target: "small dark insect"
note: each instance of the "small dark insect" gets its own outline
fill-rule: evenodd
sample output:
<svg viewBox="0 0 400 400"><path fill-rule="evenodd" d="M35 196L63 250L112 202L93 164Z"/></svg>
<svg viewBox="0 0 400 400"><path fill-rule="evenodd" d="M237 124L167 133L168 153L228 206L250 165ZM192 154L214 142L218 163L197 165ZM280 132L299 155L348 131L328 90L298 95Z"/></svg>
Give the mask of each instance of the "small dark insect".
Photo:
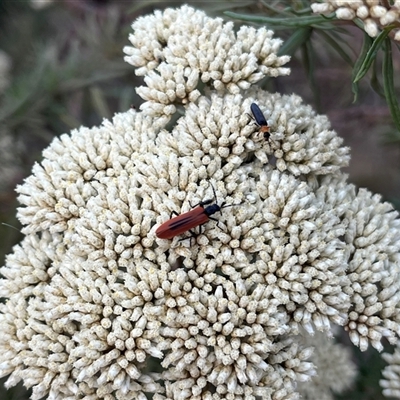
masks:
<svg viewBox="0 0 400 400"><path fill-rule="evenodd" d="M156 237L163 239L170 239L205 223L211 219L217 221L219 220L210 216L217 212L220 212L222 208L225 208L241 204L235 204L225 205L224 201L220 206L216 203L205 207L204 206L213 202L214 199L217 200L214 187L211 184L214 194L214 198L199 202L193 209L187 212L170 219L159 226L156 231Z"/></svg>
<svg viewBox="0 0 400 400"><path fill-rule="evenodd" d="M261 110L257 104L256 103L252 103L250 107L255 120L259 128L259 133L263 134L264 138L264 139L268 141L270 137L270 128Z"/></svg>

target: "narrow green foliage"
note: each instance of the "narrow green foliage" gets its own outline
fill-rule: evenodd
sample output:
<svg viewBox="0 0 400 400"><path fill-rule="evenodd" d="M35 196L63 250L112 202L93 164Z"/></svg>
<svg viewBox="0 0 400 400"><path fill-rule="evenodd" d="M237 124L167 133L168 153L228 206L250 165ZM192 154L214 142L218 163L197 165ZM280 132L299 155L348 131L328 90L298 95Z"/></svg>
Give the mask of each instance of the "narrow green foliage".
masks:
<svg viewBox="0 0 400 400"><path fill-rule="evenodd" d="M368 52L372 45L373 40L372 39L367 33L364 33L364 37L363 44L360 54L354 65L352 73L352 91L354 94L353 104L357 101L358 97L358 83L355 82L355 78L363 63L368 53Z"/></svg>
<svg viewBox="0 0 400 400"><path fill-rule="evenodd" d="M372 72L370 81L371 85L371 86L375 92L383 98L385 97L384 89L383 88L379 80L379 70L377 64L379 64L375 61L372 66Z"/></svg>
<svg viewBox="0 0 400 400"><path fill-rule="evenodd" d="M224 13L226 15L232 18L238 19L244 21L257 23L262 24L273 27L275 30L291 28L310 27L310 26L322 28L324 24L325 25L330 24L330 20L335 19L335 14L331 14L328 16L321 15L301 16L296 16L285 18L270 17L260 16L255 16L240 14L228 11Z"/></svg>
<svg viewBox="0 0 400 400"><path fill-rule="evenodd" d="M296 51L298 49L308 41L309 41L312 32L312 28L306 27L302 28L298 28L284 43L279 50L278 55L293 55Z"/></svg>
<svg viewBox="0 0 400 400"><path fill-rule="evenodd" d="M316 107L319 112L320 104L320 99L318 87L315 77L316 54L311 41L307 41L307 42L303 44L302 49L304 67L307 73L307 76L310 83L310 87L313 93Z"/></svg>
<svg viewBox="0 0 400 400"><path fill-rule="evenodd" d="M379 50L382 46L385 40L390 32L395 26L389 26L382 31L375 39L370 47L366 53L358 70L355 74L355 78L353 79L353 83L356 83L365 76L375 59Z"/></svg>
<svg viewBox="0 0 400 400"><path fill-rule="evenodd" d="M396 95L394 86L393 71L393 67L392 50L390 38L386 38L384 42L384 55L382 67L383 83L385 95L394 123L398 131L400 131L400 110L398 101Z"/></svg>
<svg viewBox="0 0 400 400"><path fill-rule="evenodd" d="M385 144L394 144L398 145L400 142L400 131L391 129L384 133L383 140L382 142Z"/></svg>
<svg viewBox="0 0 400 400"><path fill-rule="evenodd" d="M316 30L330 46L351 66L353 66L353 62L351 57L347 52L338 42L341 41L343 44L343 41L341 37L333 31L330 33L324 30Z"/></svg>
<svg viewBox="0 0 400 400"><path fill-rule="evenodd" d="M277 8L272 4L271 5L271 1L267 0L261 0L260 3L268 10L269 10L278 15L286 15L291 16L292 14L292 10L287 8L283 9ZM278 5L278 2L276 2L274 3Z"/></svg>
<svg viewBox="0 0 400 400"><path fill-rule="evenodd" d="M91 99L92 104L98 115L102 115L105 119L106 118L110 119L112 116L112 112L108 106L106 97L104 93L97 85L94 85L89 88L89 92Z"/></svg>

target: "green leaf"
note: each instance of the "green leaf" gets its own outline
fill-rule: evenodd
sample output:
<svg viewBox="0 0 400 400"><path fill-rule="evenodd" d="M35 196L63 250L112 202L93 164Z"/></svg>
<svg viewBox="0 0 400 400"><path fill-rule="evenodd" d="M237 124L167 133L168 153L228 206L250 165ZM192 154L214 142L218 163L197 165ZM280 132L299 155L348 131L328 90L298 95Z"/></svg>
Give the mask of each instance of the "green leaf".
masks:
<svg viewBox="0 0 400 400"><path fill-rule="evenodd" d="M292 13L290 9L286 8L277 8L272 4L271 4L270 0L266 1L265 0L261 0L260 2L266 9L271 11L279 15L292 15ZM275 2L276 4L278 3L276 2Z"/></svg>
<svg viewBox="0 0 400 400"><path fill-rule="evenodd" d="M372 39L365 31L364 36L363 45L359 56L354 65L354 67L352 73L352 90L354 94L353 104L357 101L358 97L358 85L355 81L356 76L360 70L361 66L363 63L372 44Z"/></svg>
<svg viewBox="0 0 400 400"><path fill-rule="evenodd" d="M310 36L311 36L312 28L307 27L305 28L299 28L287 39L279 50L278 55L293 55L296 51L300 47L309 40Z"/></svg>
<svg viewBox="0 0 400 400"><path fill-rule="evenodd" d="M356 83L365 76L376 57L378 50L382 47L383 43L390 32L394 27L393 25L384 29L375 39L366 54L358 71L352 83Z"/></svg>
<svg viewBox="0 0 400 400"><path fill-rule="evenodd" d="M106 97L104 93L98 86L94 85L90 87L89 88L89 92L92 102L93 107L99 115L101 115L106 118L111 118L112 114L107 104Z"/></svg>
<svg viewBox="0 0 400 400"><path fill-rule="evenodd" d="M353 62L349 54L345 51L343 47L338 44L338 40L342 40L341 39L337 34L336 40L332 38L330 34L323 30L318 30L318 32L333 49L350 65L353 66Z"/></svg>
<svg viewBox="0 0 400 400"><path fill-rule="evenodd" d="M224 13L224 14L232 18L235 18L240 20L273 26L277 28L297 28L302 27L317 26L329 23L332 19L336 18L334 13L327 16L322 15L302 16L296 16L289 18L281 18L260 16L246 15L228 11Z"/></svg>
<svg viewBox="0 0 400 400"><path fill-rule="evenodd" d="M386 38L385 42L384 51L384 55L382 67L383 82L384 90L387 102L396 128L400 131L400 109L398 101L395 92L393 74L393 67L392 50L390 38Z"/></svg>
<svg viewBox="0 0 400 400"><path fill-rule="evenodd" d="M315 79L315 75L316 55L311 41L308 41L303 44L302 48L303 52L303 63L310 83L310 87L313 93L316 107L318 111L320 107L320 99L318 87L317 83Z"/></svg>
<svg viewBox="0 0 400 400"><path fill-rule="evenodd" d="M400 132L397 130L392 129L384 133L383 139L383 143L386 144L394 144L398 145L400 142Z"/></svg>
<svg viewBox="0 0 400 400"><path fill-rule="evenodd" d="M370 82L373 89L376 93L382 97L385 97L385 95L383 87L382 87L380 81L379 83L377 68L377 62L375 61L372 66L372 73Z"/></svg>

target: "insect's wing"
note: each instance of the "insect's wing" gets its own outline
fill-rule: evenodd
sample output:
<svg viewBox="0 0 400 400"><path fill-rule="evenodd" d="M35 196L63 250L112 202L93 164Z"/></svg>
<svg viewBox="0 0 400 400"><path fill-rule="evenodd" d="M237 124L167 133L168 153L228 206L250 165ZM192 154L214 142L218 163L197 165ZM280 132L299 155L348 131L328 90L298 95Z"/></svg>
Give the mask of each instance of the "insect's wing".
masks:
<svg viewBox="0 0 400 400"><path fill-rule="evenodd" d="M261 126L268 125L263 113L257 104L253 103L252 103L250 107L257 124Z"/></svg>
<svg viewBox="0 0 400 400"><path fill-rule="evenodd" d="M170 239L181 234L206 222L210 219L208 217L204 212L204 208L199 206L190 211L183 214L177 216L165 222L156 230L156 234L158 238L165 239Z"/></svg>

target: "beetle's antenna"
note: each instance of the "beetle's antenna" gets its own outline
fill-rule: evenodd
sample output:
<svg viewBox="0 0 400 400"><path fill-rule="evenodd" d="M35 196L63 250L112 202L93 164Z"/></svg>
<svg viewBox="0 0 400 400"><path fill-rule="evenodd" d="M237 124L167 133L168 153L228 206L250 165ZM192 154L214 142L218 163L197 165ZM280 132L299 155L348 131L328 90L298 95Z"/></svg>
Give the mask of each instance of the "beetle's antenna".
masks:
<svg viewBox="0 0 400 400"><path fill-rule="evenodd" d="M216 192L214 186L211 182L211 180L209 183L212 188L215 202L218 203L217 200Z"/></svg>

